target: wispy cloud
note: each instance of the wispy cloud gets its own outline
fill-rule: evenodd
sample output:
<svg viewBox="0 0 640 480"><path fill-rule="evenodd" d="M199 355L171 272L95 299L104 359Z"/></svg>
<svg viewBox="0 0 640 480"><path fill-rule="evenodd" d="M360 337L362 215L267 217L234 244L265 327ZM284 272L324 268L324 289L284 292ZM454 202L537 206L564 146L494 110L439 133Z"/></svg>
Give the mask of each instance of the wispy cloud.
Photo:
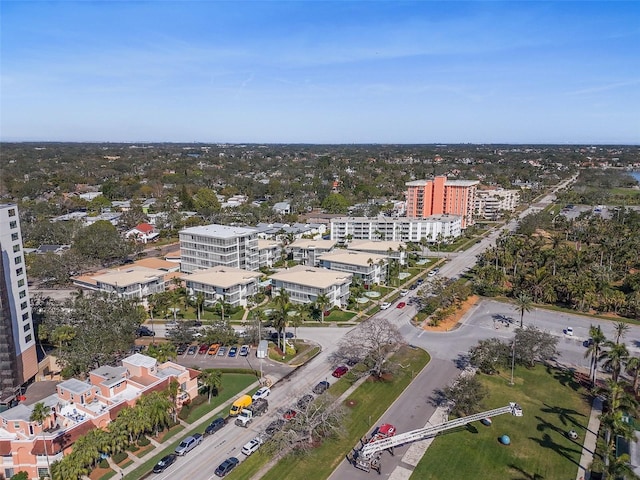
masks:
<svg viewBox="0 0 640 480"><path fill-rule="evenodd" d="M603 92L636 85L640 85L640 79L636 79L634 80L622 81L609 83L585 88L568 92L569 95L586 95Z"/></svg>

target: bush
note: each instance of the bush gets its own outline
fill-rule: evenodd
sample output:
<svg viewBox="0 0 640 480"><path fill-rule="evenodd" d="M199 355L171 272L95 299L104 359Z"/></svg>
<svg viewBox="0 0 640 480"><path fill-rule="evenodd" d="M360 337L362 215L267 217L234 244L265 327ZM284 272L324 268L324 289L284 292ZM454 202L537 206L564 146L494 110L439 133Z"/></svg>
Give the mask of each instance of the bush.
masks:
<svg viewBox="0 0 640 480"><path fill-rule="evenodd" d="M102 459L99 463L99 467L104 469L109 468L109 463L106 459Z"/></svg>
<svg viewBox="0 0 640 480"><path fill-rule="evenodd" d="M186 420L189 416L191 412L192 407L192 403L187 405L183 405L183 406L178 414L178 418L182 420Z"/></svg>
<svg viewBox="0 0 640 480"><path fill-rule="evenodd" d="M25 471L19 471L19 472L12 476L11 479L12 480L29 480L29 476L27 472Z"/></svg>
<svg viewBox="0 0 640 480"><path fill-rule="evenodd" d="M142 436L138 441L137 443L139 447L143 447L147 446L151 443L149 439L145 436Z"/></svg>
<svg viewBox="0 0 640 480"><path fill-rule="evenodd" d="M115 454L114 454L112 458L115 463L117 464L121 463L127 459L128 457L127 453L125 452L119 452Z"/></svg>

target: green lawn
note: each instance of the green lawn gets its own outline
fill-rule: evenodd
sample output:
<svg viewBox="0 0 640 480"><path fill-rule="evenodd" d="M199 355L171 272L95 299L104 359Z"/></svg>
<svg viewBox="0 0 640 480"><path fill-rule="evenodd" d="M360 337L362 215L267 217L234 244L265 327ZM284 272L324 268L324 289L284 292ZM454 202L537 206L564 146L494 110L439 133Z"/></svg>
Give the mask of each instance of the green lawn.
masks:
<svg viewBox="0 0 640 480"><path fill-rule="evenodd" d="M347 433L344 437L326 441L318 448L303 456L297 455L290 455L280 461L268 472L262 478L266 480L296 479L315 480L326 479L346 455L371 428L371 422L377 420L412 380L411 371L419 372L429 361L429 355L422 350L405 347L395 355L394 361L407 366L390 382L365 382L347 399L355 403L345 424ZM241 464L229 477L233 479L253 479L256 473L270 458L258 451Z"/></svg>
<svg viewBox="0 0 640 480"><path fill-rule="evenodd" d="M542 479L547 480L575 478L581 453L581 447L589 417L590 405L569 375L539 366L530 370L518 367L514 386L509 386L506 376L480 376L481 381L488 387L490 393L484 402L484 407L488 409L506 405L511 401L516 401L523 409L523 417L516 417L506 414L494 418L492 426L487 427L477 422L464 429L439 436L429 448L412 475L412 479L429 480L469 479L480 480L511 479ZM511 438L511 446L502 446L497 439L504 433ZM566 434L571 428L579 434L577 442L569 439Z"/></svg>
<svg viewBox="0 0 640 480"><path fill-rule="evenodd" d="M357 314L353 312L349 312L340 310L331 310L330 314L324 318L324 322L341 322L350 321L354 319Z"/></svg>
<svg viewBox="0 0 640 480"><path fill-rule="evenodd" d="M251 374L223 373L222 380L222 388L218 395L211 397L211 403L206 402L193 408L185 420L188 423L192 423L206 414L229 400L239 392L256 381L257 377ZM226 416L226 410L221 413Z"/></svg>

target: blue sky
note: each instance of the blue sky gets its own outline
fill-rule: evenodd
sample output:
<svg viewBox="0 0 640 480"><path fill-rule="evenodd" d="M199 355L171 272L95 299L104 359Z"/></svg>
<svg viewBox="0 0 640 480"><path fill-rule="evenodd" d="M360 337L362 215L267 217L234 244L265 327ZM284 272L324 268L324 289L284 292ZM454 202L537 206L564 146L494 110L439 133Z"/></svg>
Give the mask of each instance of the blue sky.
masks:
<svg viewBox="0 0 640 480"><path fill-rule="evenodd" d="M385 2L381 1L337 2L251 2L173 1L44 2L3 0L0 4L0 139L7 141L40 141L346 143L640 143L640 2L454 2Z"/></svg>

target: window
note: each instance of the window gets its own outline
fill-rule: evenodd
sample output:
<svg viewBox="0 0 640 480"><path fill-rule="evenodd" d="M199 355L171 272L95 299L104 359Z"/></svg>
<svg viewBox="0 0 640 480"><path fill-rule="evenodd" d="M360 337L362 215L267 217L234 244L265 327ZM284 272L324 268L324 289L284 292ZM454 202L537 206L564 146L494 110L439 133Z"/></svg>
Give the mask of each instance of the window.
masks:
<svg viewBox="0 0 640 480"><path fill-rule="evenodd" d="M23 274L23 268L21 267L17 269L16 270L16 275L19 276Z"/></svg>
<svg viewBox="0 0 640 480"><path fill-rule="evenodd" d="M26 302L22 302L21 305L21 309L23 310L27 308L28 307L28 303Z"/></svg>
<svg viewBox="0 0 640 480"><path fill-rule="evenodd" d="M40 478L48 478L50 475L47 467L38 467L37 471L39 479Z"/></svg>
<svg viewBox="0 0 640 480"><path fill-rule="evenodd" d="M23 280L25 279L19 279L17 283L18 287L20 287L24 286L25 281Z"/></svg>
<svg viewBox="0 0 640 480"><path fill-rule="evenodd" d="M32 341L32 335L30 334L25 337L25 343L28 343Z"/></svg>
<svg viewBox="0 0 640 480"><path fill-rule="evenodd" d="M15 221L11 221L9 225L10 227L10 229L14 229L17 228L17 222Z"/></svg>
<svg viewBox="0 0 640 480"><path fill-rule="evenodd" d="M27 291L23 290L19 292L19 298L25 298L26 294L26 292Z"/></svg>
<svg viewBox="0 0 640 480"><path fill-rule="evenodd" d="M14 263L17 265L22 263L22 257L20 256L16 257L15 256Z"/></svg>
<svg viewBox="0 0 640 480"><path fill-rule="evenodd" d="M11 240L13 241L17 241L19 237L18 233L16 232L15 232L11 234Z"/></svg>
<svg viewBox="0 0 640 480"><path fill-rule="evenodd" d="M16 214L16 212L14 208L8 210L8 216L11 217L15 216Z"/></svg>
<svg viewBox="0 0 640 480"><path fill-rule="evenodd" d="M14 469L12 468L5 468L5 478L10 478L14 476ZM7 457L9 457L8 455Z"/></svg>
<svg viewBox="0 0 640 480"><path fill-rule="evenodd" d="M24 332L28 332L31 328L31 324L27 323L29 324L25 324L23 327Z"/></svg>
<svg viewBox="0 0 640 480"><path fill-rule="evenodd" d="M27 312L25 313L23 313L22 317L23 321L27 321L29 318L29 313Z"/></svg>
<svg viewBox="0 0 640 480"><path fill-rule="evenodd" d="M17 244L13 245L13 252L15 253L20 251L20 244Z"/></svg>

